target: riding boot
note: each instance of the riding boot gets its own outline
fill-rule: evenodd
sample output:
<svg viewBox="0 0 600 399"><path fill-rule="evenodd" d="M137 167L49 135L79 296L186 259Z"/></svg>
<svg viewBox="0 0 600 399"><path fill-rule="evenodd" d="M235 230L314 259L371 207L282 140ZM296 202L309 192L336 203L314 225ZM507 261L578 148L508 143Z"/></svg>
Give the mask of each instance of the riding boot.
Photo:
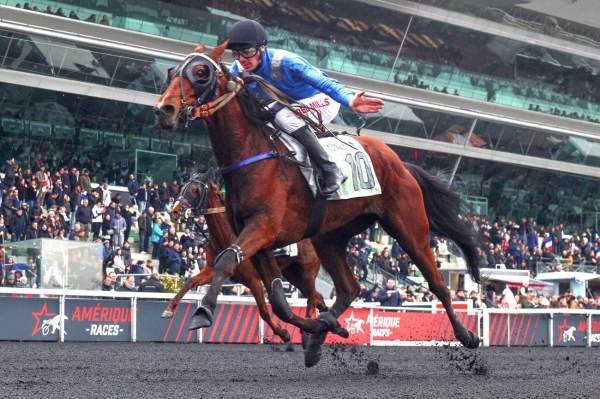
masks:
<svg viewBox="0 0 600 399"><path fill-rule="evenodd" d="M318 139L308 126L305 126L289 134L301 143L307 151L310 158L321 172L322 177L320 185L321 194L325 197L331 196L338 190L340 186L347 178L337 166L336 164L329 159L328 155L320 143Z"/></svg>

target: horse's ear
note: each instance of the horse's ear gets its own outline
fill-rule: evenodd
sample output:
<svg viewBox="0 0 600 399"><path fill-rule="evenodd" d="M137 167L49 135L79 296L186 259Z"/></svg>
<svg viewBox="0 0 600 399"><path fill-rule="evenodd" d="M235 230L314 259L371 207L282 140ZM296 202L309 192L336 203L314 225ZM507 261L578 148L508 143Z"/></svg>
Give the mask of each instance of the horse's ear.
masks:
<svg viewBox="0 0 600 399"><path fill-rule="evenodd" d="M213 49L210 55L210 57L215 61L219 63L223 54L227 48L228 42L228 40L227 40L221 44Z"/></svg>
<svg viewBox="0 0 600 399"><path fill-rule="evenodd" d="M204 43L201 43L194 49L194 53L204 53L205 49L205 45Z"/></svg>

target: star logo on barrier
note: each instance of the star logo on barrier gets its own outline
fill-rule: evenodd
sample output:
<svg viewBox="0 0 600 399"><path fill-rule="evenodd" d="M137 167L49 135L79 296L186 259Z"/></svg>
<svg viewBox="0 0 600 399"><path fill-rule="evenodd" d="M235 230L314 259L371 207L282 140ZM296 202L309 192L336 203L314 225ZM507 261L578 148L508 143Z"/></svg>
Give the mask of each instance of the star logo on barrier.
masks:
<svg viewBox="0 0 600 399"><path fill-rule="evenodd" d="M362 327L365 321L354 316L354 312L352 311L349 317L348 317L344 319L345 323L345 327L348 331L350 335L357 334L364 334L364 331Z"/></svg>
<svg viewBox="0 0 600 399"><path fill-rule="evenodd" d="M35 336L41 331L41 326L47 319L52 318L58 314L56 313L48 311L48 305L46 301L42 306L40 311L32 312L32 316L36 319L36 323L33 329L31 336Z"/></svg>
<svg viewBox="0 0 600 399"><path fill-rule="evenodd" d="M562 322L559 326L559 342L565 343L568 342L576 342L576 338L575 334L576 330L576 327L568 325L565 317Z"/></svg>

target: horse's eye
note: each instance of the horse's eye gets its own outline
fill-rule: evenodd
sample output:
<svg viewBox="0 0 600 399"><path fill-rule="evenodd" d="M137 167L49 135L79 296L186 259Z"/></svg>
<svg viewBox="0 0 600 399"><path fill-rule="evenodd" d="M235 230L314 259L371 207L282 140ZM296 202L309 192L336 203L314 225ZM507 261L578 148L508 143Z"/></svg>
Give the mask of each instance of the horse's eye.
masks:
<svg viewBox="0 0 600 399"><path fill-rule="evenodd" d="M209 71L208 68L204 67L199 67L195 72L195 76L200 79L207 79L209 75Z"/></svg>

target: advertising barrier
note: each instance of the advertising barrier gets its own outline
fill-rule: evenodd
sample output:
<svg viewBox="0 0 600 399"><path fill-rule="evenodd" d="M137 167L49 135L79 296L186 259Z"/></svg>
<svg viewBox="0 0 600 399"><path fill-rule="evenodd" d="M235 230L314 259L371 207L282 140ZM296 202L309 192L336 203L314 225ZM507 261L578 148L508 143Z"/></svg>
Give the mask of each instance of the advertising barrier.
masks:
<svg viewBox="0 0 600 399"><path fill-rule="evenodd" d="M172 318L169 319L161 318L161 314L165 308L166 303L163 301L145 300L136 301L137 309L136 316L136 341L143 342L166 342L183 343L198 342L200 338L199 334L200 330L190 331L186 328L188 322L196 307L196 302L183 302L176 309Z"/></svg>
<svg viewBox="0 0 600 399"><path fill-rule="evenodd" d="M65 310L64 331L64 341L132 341L131 324L132 316L131 301L126 299L118 300L76 299L68 298L65 302L66 306Z"/></svg>
<svg viewBox="0 0 600 399"><path fill-rule="evenodd" d="M213 325L207 329L191 331L187 328L202 295L190 294L176 309L172 318L163 320L161 314L172 294L16 289L0 288L0 300L0 317L7 322L0 323L0 340L33 341L92 341L202 343L228 343L255 344L281 341L261 318L252 297L220 297L215 312ZM484 309L478 310L457 308L456 312L460 322L468 329L480 335L485 346L600 346L600 311L590 310L537 309L531 310ZM340 343L364 345L429 345L445 343L456 344L452 327L445 312L434 306L424 310L412 307L398 308L385 308L357 302L337 319L349 333L348 340L329 333L326 344ZM276 316L272 315L274 321L289 332L292 342L296 344L302 343L299 328L281 322ZM294 313L305 315L305 301L292 301Z"/></svg>
<svg viewBox="0 0 600 399"><path fill-rule="evenodd" d="M28 341L59 341L60 321L59 301L55 299L29 298L22 298L0 297L0 314L2 318L2 323L0 323L0 339L5 340Z"/></svg>

